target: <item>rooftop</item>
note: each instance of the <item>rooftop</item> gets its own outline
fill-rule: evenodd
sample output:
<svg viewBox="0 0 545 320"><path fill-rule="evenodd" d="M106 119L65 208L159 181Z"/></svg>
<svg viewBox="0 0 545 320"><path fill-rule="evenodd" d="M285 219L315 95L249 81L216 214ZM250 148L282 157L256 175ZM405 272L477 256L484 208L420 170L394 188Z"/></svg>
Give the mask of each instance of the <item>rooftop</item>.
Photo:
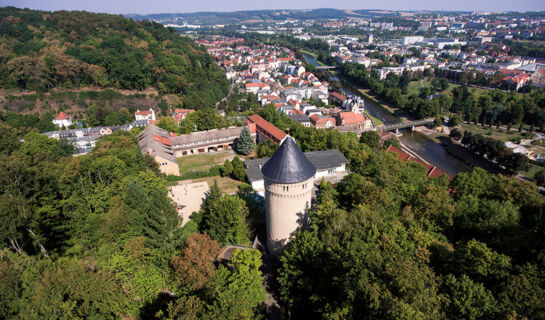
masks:
<svg viewBox="0 0 545 320"><path fill-rule="evenodd" d="M316 167L309 161L297 145L294 139L290 137L287 137L270 159L265 163L261 169L263 176L272 181L280 183L297 183L302 182L311 178L316 174Z"/></svg>
<svg viewBox="0 0 545 320"><path fill-rule="evenodd" d="M246 122L254 123L263 130L265 131L273 137L278 141L282 141L286 136L286 133L285 133L281 130L269 122L258 115L256 114L255 114L248 117Z"/></svg>
<svg viewBox="0 0 545 320"><path fill-rule="evenodd" d="M143 154L149 154L155 156L159 156L166 160L177 163L176 158L169 144L165 144L166 141L169 140L169 135L167 131L156 126L156 125L151 124L139 134L137 138L140 149Z"/></svg>

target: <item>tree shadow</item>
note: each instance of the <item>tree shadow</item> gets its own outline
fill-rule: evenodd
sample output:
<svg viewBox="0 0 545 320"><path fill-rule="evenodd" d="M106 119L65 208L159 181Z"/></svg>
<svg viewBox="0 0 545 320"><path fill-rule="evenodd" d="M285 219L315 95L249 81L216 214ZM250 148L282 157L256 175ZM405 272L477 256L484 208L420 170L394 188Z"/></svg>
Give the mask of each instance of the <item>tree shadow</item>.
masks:
<svg viewBox="0 0 545 320"><path fill-rule="evenodd" d="M263 285L265 289L272 297L267 300L264 306L265 311L269 319L282 319L282 310L277 301L279 301L279 284L277 280L278 276L278 269L280 268L281 264L280 260L268 250L266 245L267 241L266 229L261 229L257 236L258 238L256 249L258 249L262 254L262 260L263 264L260 271L263 273ZM278 243L274 243L273 245L285 245L279 241Z"/></svg>
<svg viewBox="0 0 545 320"><path fill-rule="evenodd" d="M167 313L168 304L176 300L176 296L172 293L166 292L161 292L156 296L154 300L144 305L140 310L140 319L161 319L164 317L157 317L161 314L165 316Z"/></svg>

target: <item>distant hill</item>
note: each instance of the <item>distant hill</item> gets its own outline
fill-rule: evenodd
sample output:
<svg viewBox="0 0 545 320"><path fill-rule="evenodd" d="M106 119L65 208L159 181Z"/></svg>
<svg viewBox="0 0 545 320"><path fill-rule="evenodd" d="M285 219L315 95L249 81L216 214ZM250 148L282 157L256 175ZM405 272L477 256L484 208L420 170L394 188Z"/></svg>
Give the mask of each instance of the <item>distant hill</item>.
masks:
<svg viewBox="0 0 545 320"><path fill-rule="evenodd" d="M142 90L149 87L154 87L162 94L179 94L184 105L199 106L211 105L226 95L228 88L228 82L223 71L206 52L203 48L195 44L191 39L181 36L172 29L165 28L160 24L148 21L136 21L116 15L102 14L75 11L71 12L64 11L50 12L5 7L0 9L0 88L5 89L25 89L40 92L47 91L54 88L67 89L90 87Z"/></svg>
<svg viewBox="0 0 545 320"><path fill-rule="evenodd" d="M372 19L389 18L407 16L417 14L442 13L471 13L467 11L444 11L430 10L406 11L368 9L354 10L349 10L326 8L320 8L316 9L310 9L294 10L290 9L276 10L255 10L228 12L206 12L184 13L168 13L146 14L142 15L138 14L128 14L124 16L137 20L151 20L163 23L169 23L180 24L183 22L190 24L208 25L225 24L238 24L254 22L260 22L275 21L289 19L303 20L308 19L322 20L331 19L361 18Z"/></svg>
<svg viewBox="0 0 545 320"><path fill-rule="evenodd" d="M201 24L205 25L222 24L234 24L243 23L249 21L266 21L283 20L288 18L295 19L331 19L329 18L342 19L351 16L358 17L358 14L351 13L344 10L336 9L323 8L321 9L295 10L257 10L247 11L225 12L208 12L186 13L176 13L154 14L144 15L130 14L124 16L139 20L152 20L164 22L175 22L180 18L190 24Z"/></svg>

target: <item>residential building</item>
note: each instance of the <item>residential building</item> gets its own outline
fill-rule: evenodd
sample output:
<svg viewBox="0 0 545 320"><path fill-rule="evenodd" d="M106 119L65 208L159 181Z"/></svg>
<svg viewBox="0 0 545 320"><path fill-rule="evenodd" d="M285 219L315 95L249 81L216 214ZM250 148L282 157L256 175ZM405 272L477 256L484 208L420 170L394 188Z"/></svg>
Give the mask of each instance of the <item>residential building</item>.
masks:
<svg viewBox="0 0 545 320"><path fill-rule="evenodd" d="M364 99L360 97L356 96L348 96L346 100L342 103L342 108L346 111L350 111L358 114L362 114L364 113L365 103Z"/></svg>
<svg viewBox="0 0 545 320"><path fill-rule="evenodd" d="M306 127L310 127L311 126L311 122L308 116L305 114L295 113L297 114L288 114L288 117L293 120L300 123L304 126Z"/></svg>
<svg viewBox="0 0 545 320"><path fill-rule="evenodd" d="M182 109L176 108L173 114L172 113L172 117L178 124L183 120L190 114L194 112L194 110L190 109Z"/></svg>
<svg viewBox="0 0 545 320"><path fill-rule="evenodd" d="M258 115L255 114L248 117L245 122L250 128L254 127L257 134L256 139L257 142L261 142L267 140L269 140L277 144L279 144L284 140L287 135L281 130L275 126Z"/></svg>
<svg viewBox="0 0 545 320"><path fill-rule="evenodd" d="M424 40L423 36L405 36L403 39L402 44L404 45L408 45L413 44L418 42L422 42Z"/></svg>
<svg viewBox="0 0 545 320"><path fill-rule="evenodd" d="M340 112L337 116L337 126L346 126L353 127L357 128L361 130L365 130L372 129L373 127L372 121L366 116L364 114L351 112Z"/></svg>
<svg viewBox="0 0 545 320"><path fill-rule="evenodd" d="M330 103L334 105L342 106L342 105L346 99L346 96L338 92L334 92L329 95L329 97Z"/></svg>
<svg viewBox="0 0 545 320"><path fill-rule="evenodd" d="M156 120L155 113L153 109L151 107L149 110L145 110L141 111L140 110L135 112L135 119L136 121L147 120Z"/></svg>
<svg viewBox="0 0 545 320"><path fill-rule="evenodd" d="M537 70L531 74L530 79L530 80L534 86L541 88L545 87L545 67L537 69Z"/></svg>
<svg viewBox="0 0 545 320"><path fill-rule="evenodd" d="M316 128L322 128L322 129L334 127L336 122L334 118L325 116L323 116L316 114L312 114L309 118L311 124Z"/></svg>
<svg viewBox="0 0 545 320"><path fill-rule="evenodd" d="M72 121L71 116L67 115L66 113L61 111L53 121L52 121L54 125L58 126L60 128L64 127L67 128L72 125Z"/></svg>

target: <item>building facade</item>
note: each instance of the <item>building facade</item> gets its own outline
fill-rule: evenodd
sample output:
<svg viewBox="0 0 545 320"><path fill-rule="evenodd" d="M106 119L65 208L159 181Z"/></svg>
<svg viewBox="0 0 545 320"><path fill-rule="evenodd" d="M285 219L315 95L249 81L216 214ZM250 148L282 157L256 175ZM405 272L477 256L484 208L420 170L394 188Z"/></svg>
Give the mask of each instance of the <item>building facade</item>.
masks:
<svg viewBox="0 0 545 320"><path fill-rule="evenodd" d="M154 110L150 108L149 110L140 111L136 111L135 114L135 119L136 121L147 120L156 120L155 114Z"/></svg>
<svg viewBox="0 0 545 320"><path fill-rule="evenodd" d="M142 154L147 154L154 158L154 159L159 165L160 172L169 175L179 175L179 165L170 144L169 133L165 130L151 124L137 136L137 141Z"/></svg>
<svg viewBox="0 0 545 320"><path fill-rule="evenodd" d="M213 129L205 131L191 132L193 133L170 137L171 144L176 157L220 151L232 149L237 138L239 137L243 127L228 127L230 128ZM252 137L255 142L255 130L249 127Z"/></svg>
<svg viewBox="0 0 545 320"><path fill-rule="evenodd" d="M64 112L61 111L57 117L52 121L54 125L60 128L64 127L66 128L72 125L71 117Z"/></svg>

